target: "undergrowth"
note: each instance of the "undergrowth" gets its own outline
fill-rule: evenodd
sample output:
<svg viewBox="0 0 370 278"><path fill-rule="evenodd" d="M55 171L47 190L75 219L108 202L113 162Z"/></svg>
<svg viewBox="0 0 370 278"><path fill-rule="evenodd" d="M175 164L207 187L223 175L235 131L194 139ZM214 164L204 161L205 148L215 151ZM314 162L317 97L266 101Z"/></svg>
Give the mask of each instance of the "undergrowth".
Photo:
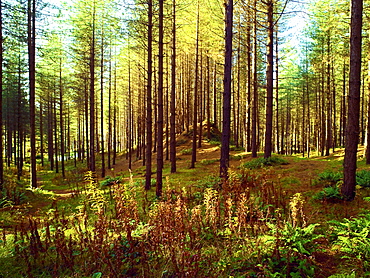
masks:
<svg viewBox="0 0 370 278"><path fill-rule="evenodd" d="M206 186L200 199L195 201L193 194L184 189L177 191L166 181L163 198L144 203L148 192L140 191L134 181L125 184L113 183L109 192L102 190L96 180L94 173L88 172L85 176L84 189L79 197L80 203L73 212L68 214L56 206L52 207L45 218L30 217L3 236L2 245L10 247L6 256L22 261L22 268L15 273L9 267L0 271L2 276L21 277L25 275L49 277L78 275L83 276L130 277L134 276L145 277L225 277L233 275L248 276L267 276L277 273L286 273L293 277L298 274L308 276L314 271L314 266L308 257L314 249L313 241L318 236L314 234L315 225L307 225L303 211L304 199L299 195L288 198L279 187L255 177L247 179L241 174L230 173L230 181L220 186L218 179L210 177L202 183Z"/></svg>
<svg viewBox="0 0 370 278"><path fill-rule="evenodd" d="M253 159L244 163L240 165L240 168L252 169L256 169L261 168L267 166L284 165L288 164L288 162L282 158L278 156L272 156L268 158L261 158L263 157Z"/></svg>
<svg viewBox="0 0 370 278"><path fill-rule="evenodd" d="M320 250L318 244L324 229L328 230L333 249L348 257L363 261L356 273L369 272L369 240L370 218L369 213L360 218L322 224L308 223L306 215L306 197L299 193L291 195L284 191L279 183L273 184L262 174L252 172L244 168L239 172L229 171L229 181L223 182L216 176L208 176L187 187L174 186L168 178L163 184L163 198L156 198L153 190L145 192L142 179L123 183L122 179L109 178L98 184L95 173L86 171L83 183L72 197L76 204L75 208L63 208L56 201L43 217L29 216L11 229L4 230L0 242L3 248L0 254L0 276L7 277L316 277L318 268L314 253Z"/></svg>
<svg viewBox="0 0 370 278"><path fill-rule="evenodd" d="M364 276L370 275L370 213L366 213L361 215L360 217L349 219L343 219L342 221L338 221L334 220L330 221L331 227L330 232L330 236L333 243L333 249L341 251L343 255L343 258L354 259L352 258L357 258L357 262L361 268L364 272Z"/></svg>

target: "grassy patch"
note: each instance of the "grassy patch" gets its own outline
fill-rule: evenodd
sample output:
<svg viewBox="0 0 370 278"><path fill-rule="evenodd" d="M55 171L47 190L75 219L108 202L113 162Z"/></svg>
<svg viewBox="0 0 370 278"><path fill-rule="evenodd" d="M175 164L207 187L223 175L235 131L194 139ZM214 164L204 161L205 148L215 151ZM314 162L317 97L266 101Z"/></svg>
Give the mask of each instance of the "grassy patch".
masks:
<svg viewBox="0 0 370 278"><path fill-rule="evenodd" d="M295 186L299 186L301 185L301 181L298 179L294 177L283 177L281 180L282 185L285 186L289 186L293 185Z"/></svg>
<svg viewBox="0 0 370 278"><path fill-rule="evenodd" d="M272 156L272 157L265 159L267 158L261 158L263 157L253 159L253 160L245 162L246 163L241 164L240 168L255 169L261 168L267 166L285 165L288 164L288 161L278 156Z"/></svg>
<svg viewBox="0 0 370 278"><path fill-rule="evenodd" d="M180 154L185 155L190 155L192 152L192 148L187 148L189 149L182 149L180 152Z"/></svg>
<svg viewBox="0 0 370 278"><path fill-rule="evenodd" d="M200 162L201 165L205 166L213 164L219 161L219 159L202 159Z"/></svg>
<svg viewBox="0 0 370 278"><path fill-rule="evenodd" d="M217 146L221 146L221 142L216 140L210 140L209 143L210 145Z"/></svg>

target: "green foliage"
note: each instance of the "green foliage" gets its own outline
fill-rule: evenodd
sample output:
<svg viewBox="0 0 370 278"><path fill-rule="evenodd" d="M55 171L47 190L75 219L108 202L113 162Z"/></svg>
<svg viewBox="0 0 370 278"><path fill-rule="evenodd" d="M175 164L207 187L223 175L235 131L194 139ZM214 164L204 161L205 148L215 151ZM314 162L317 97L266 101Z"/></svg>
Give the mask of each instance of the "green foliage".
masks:
<svg viewBox="0 0 370 278"><path fill-rule="evenodd" d="M314 195L313 198L317 200L336 201L342 200L343 198L340 191L338 186L334 185L336 186L332 186L323 188L323 190Z"/></svg>
<svg viewBox="0 0 370 278"><path fill-rule="evenodd" d="M356 272L352 272L351 274L335 274L328 277L329 278L356 278Z"/></svg>
<svg viewBox="0 0 370 278"><path fill-rule="evenodd" d="M214 163L219 161L219 159L202 159L200 162L200 164L205 166L209 165L214 164Z"/></svg>
<svg viewBox="0 0 370 278"><path fill-rule="evenodd" d="M97 272L93 274L92 277L93 278L101 278L103 274L101 272Z"/></svg>
<svg viewBox="0 0 370 278"><path fill-rule="evenodd" d="M350 257L356 257L363 265L363 270L370 275L370 213L367 213L358 218L348 219L343 219L343 221L339 221L333 220L328 222L331 224L330 230L331 234L330 234L333 244L333 249L336 250L338 249L346 254Z"/></svg>
<svg viewBox="0 0 370 278"><path fill-rule="evenodd" d="M330 170L326 170L318 175L320 181L322 181L327 182L331 184L335 184L341 180L343 179L343 173L341 172L335 172Z"/></svg>
<svg viewBox="0 0 370 278"><path fill-rule="evenodd" d="M209 175L211 176L207 176L202 179L198 180L195 185L196 187L203 188L215 188L219 185L221 181L220 177L213 175Z"/></svg>
<svg viewBox="0 0 370 278"><path fill-rule="evenodd" d="M361 186L364 187L370 187L370 171L365 170L361 170L356 173L356 183Z"/></svg>
<svg viewBox="0 0 370 278"><path fill-rule="evenodd" d="M287 161L280 157L276 156L271 156L271 157L266 159L261 157L262 158L257 158L247 162L243 163L240 167L240 168L255 169L261 168L267 166L283 165L287 165L288 163Z"/></svg>
<svg viewBox="0 0 370 278"><path fill-rule="evenodd" d="M235 145L231 145L230 147L230 151L242 151L245 149L242 147L236 147Z"/></svg>
<svg viewBox="0 0 370 278"><path fill-rule="evenodd" d="M106 199L103 193L100 189L98 185L97 178L95 173L91 171L87 171L85 174L84 178L85 184L85 200L82 201L85 202L85 201L89 204L91 209L95 210L100 211L105 207L106 203Z"/></svg>
<svg viewBox="0 0 370 278"><path fill-rule="evenodd" d="M5 183L2 191L0 191L0 208L9 207L13 207L11 206L23 204L26 200L27 199L25 191L16 184L18 183Z"/></svg>
<svg viewBox="0 0 370 278"><path fill-rule="evenodd" d="M230 155L229 159L232 160L240 160L244 158L244 156L239 154L237 155Z"/></svg>
<svg viewBox="0 0 370 278"><path fill-rule="evenodd" d="M221 142L218 140L210 140L209 143L210 145L217 146L221 146Z"/></svg>
<svg viewBox="0 0 370 278"><path fill-rule="evenodd" d="M291 223L287 222L280 226L274 223L268 222L267 225L270 229L269 235L267 237L267 243L272 242L274 246L274 251L279 256L267 257L266 256L264 265L268 266L266 270L269 277L287 277L286 272L288 269L290 277L314 277L314 268L313 264L308 257L316 250L315 240L323 236L315 233L315 229L320 224L311 224L305 227L292 225Z"/></svg>
<svg viewBox="0 0 370 278"><path fill-rule="evenodd" d="M106 176L105 179L100 182L100 185L101 187L110 186L114 184L118 184L121 183L122 179L122 177L118 176L120 177L113 177L115 178L108 176Z"/></svg>
<svg viewBox="0 0 370 278"><path fill-rule="evenodd" d="M180 152L180 154L186 155L190 155L192 152L192 148L187 148L189 149L182 149Z"/></svg>

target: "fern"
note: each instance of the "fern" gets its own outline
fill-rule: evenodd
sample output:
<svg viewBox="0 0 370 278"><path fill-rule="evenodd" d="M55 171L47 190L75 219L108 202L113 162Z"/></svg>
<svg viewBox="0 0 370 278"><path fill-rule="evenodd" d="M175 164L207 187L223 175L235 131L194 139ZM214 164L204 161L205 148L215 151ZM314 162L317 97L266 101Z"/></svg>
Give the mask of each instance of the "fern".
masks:
<svg viewBox="0 0 370 278"><path fill-rule="evenodd" d="M331 201L342 200L343 197L342 196L338 187L336 186L329 186L331 187L327 187L323 188L323 190L317 193L313 198L317 200L324 200Z"/></svg>
<svg viewBox="0 0 370 278"><path fill-rule="evenodd" d="M363 261L365 270L368 271L370 270L370 266L368 262L370 258L370 214L363 214L361 218L345 219L341 222L337 221L328 221L331 225L331 237L334 245L333 249L338 249L343 252L350 256L354 256L360 260Z"/></svg>
<svg viewBox="0 0 370 278"><path fill-rule="evenodd" d="M240 166L240 168L255 169L262 168L266 166L285 165L289 164L288 163L287 161L277 156L272 156L272 157L265 159L267 158L257 158L250 161L246 162Z"/></svg>
<svg viewBox="0 0 370 278"><path fill-rule="evenodd" d="M363 170L356 173L356 183L361 186L364 187L370 187L370 171Z"/></svg>

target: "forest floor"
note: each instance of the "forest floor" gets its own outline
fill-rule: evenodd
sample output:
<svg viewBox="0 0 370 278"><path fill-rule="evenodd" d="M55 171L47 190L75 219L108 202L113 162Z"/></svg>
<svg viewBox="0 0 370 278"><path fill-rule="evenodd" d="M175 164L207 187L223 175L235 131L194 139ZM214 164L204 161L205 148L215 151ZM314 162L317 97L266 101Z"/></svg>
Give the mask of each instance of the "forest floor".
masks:
<svg viewBox="0 0 370 278"><path fill-rule="evenodd" d="M339 201L330 202L323 200L317 200L312 197L323 189L323 184L318 180L318 175L326 171L341 172L344 154L343 149L337 149L334 153L325 157L320 156L302 157L302 155L280 156L288 163L280 165L252 170L247 174L260 177L264 181L272 184L282 192L288 198L300 192L304 200L303 213L307 224L320 223L320 231L325 235L328 221L336 220L340 221L345 218L350 219L370 210L370 203L365 198L370 196L370 188L362 189L358 188L355 200L350 203ZM41 189L37 191L29 191L27 198L28 202L18 206L11 206L0 209L2 216L0 220L0 227L5 235L16 225L24 221L31 216L44 218L55 205L74 208L77 204L73 197L81 191L81 179L84 173L79 170L75 170L76 175L68 177L64 180L47 170L39 170L39 176ZM200 182L206 182L211 177L217 177L219 172L220 145L203 140L202 145L197 151L197 160L195 169L190 169L191 153L191 138L183 136L177 139L181 143L177 148L177 173L169 173L170 161L165 161L163 176L177 190L184 188L190 192L197 192ZM315 242L320 246L312 255L320 269L316 272L315 277L327 277L347 269L348 262L331 249L328 238L322 237ZM117 162L112 169L107 170L106 175L112 177L121 176L125 181L131 178L143 182L145 175L145 167L140 160L133 160L132 169L128 170L128 163L124 154L117 157ZM240 165L253 160L251 153L244 152L240 150L232 150L230 154L230 171L237 173L241 172ZM365 165L362 156L364 150L360 148L358 168L369 170L370 166ZM153 155L153 178L155 178L156 155Z"/></svg>

